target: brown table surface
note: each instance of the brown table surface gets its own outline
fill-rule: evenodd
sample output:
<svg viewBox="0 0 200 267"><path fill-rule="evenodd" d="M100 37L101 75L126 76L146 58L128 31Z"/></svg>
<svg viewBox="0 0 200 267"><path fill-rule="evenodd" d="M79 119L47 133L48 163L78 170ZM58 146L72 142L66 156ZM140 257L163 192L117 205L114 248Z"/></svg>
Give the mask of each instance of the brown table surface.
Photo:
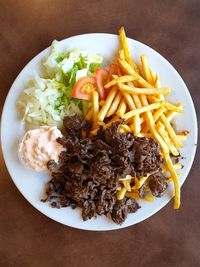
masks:
<svg viewBox="0 0 200 267"><path fill-rule="evenodd" d="M199 195L200 181L199 177L200 167L198 163L200 155L197 151L196 159L189 176L182 189L182 205L179 211L174 211L172 201L158 213L140 224L116 231L104 232L93 232L77 230L60 224L51 220L32 207L19 192L11 180L1 154L0 169L0 266L4 267L11 266L19 267L28 266L113 266L200 266L200 202ZM200 58L199 46L200 42L200 1L181 0L173 1L135 1L119 0L111 1L75 1L21 0L17 1L12 0L8 1L0 0L0 55L1 111L7 94L12 83L20 71L29 61L34 56L49 45L54 38L60 40L69 36L91 32L101 32L116 33L121 25L125 25L128 36L145 43L159 52L170 61L179 72L188 86L196 107L197 115L199 114L200 96L199 84Z"/></svg>

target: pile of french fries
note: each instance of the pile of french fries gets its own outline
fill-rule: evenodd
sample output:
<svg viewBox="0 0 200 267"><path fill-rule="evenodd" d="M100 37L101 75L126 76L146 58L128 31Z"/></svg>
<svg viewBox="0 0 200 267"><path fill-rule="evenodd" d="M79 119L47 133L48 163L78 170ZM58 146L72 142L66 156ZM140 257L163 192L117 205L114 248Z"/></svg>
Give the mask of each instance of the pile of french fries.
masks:
<svg viewBox="0 0 200 267"><path fill-rule="evenodd" d="M174 184L175 197L174 200L174 208L177 209L180 205L180 187L179 176L175 170L181 168L181 164L173 164L171 155L176 156L180 155L178 149L182 148L182 141L186 141L186 134L177 134L173 128L171 122L175 115L182 113L183 107L182 103L172 104L165 99L165 95L170 93L172 89L161 87L158 74L155 75L149 66L147 56L143 54L140 58L142 63L138 66L133 60L129 50L125 32L123 26L119 31L119 37L121 45L116 63L121 67L121 75L113 75L112 80L105 84L105 90L110 90L105 101L99 101L99 97L97 91L93 91L91 100L92 104L91 108L84 119L93 121L92 135L96 134L100 126L107 128L120 119L124 119L124 124L120 126L121 133L127 133L132 132L135 136L152 138L156 139L160 145L164 162L163 171L170 174L169 182L171 179ZM139 190L144 183L148 180L150 174L145 177L141 177L139 180L135 177L128 176L121 179L121 184L117 196L119 200L125 196L130 197L139 198ZM135 185L131 188L131 180L135 178ZM147 200L151 201L154 199L151 195Z"/></svg>

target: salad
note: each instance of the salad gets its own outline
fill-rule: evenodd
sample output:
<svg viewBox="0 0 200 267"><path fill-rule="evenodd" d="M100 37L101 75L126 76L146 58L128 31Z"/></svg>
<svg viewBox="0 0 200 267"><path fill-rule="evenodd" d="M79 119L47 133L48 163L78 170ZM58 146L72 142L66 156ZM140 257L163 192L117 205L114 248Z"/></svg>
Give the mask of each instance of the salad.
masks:
<svg viewBox="0 0 200 267"><path fill-rule="evenodd" d="M82 115L85 110L87 110L89 103L81 99L72 98L72 89L74 85L79 79L88 75L93 75L95 68L99 67L103 61L103 57L92 52L81 51L78 49L71 51L66 51L62 52L59 47L59 42L55 41L52 43L50 55L43 60L44 74L42 78L36 73L34 78L23 92L18 102L18 107L20 112L23 116L23 121L31 125L37 126L42 125L56 126L60 127L62 126L62 122L65 116L77 114Z"/></svg>

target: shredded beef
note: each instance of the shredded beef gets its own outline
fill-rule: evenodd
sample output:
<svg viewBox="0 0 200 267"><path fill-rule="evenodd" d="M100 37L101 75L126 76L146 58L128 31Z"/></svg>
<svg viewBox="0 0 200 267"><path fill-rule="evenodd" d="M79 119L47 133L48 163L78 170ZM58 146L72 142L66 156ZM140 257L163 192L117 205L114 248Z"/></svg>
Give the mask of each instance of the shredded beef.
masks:
<svg viewBox="0 0 200 267"><path fill-rule="evenodd" d="M157 197L160 197L164 191L165 191L167 187L167 182L166 184L165 178L161 173L157 173L159 174L151 175L149 178L149 187L153 195Z"/></svg>
<svg viewBox="0 0 200 267"><path fill-rule="evenodd" d="M118 128L123 121L115 123L110 127L106 129L100 128L96 136L92 137L82 137L82 130L89 131L90 125L78 116L72 116L64 118L65 135L57 140L66 149L60 155L59 163L55 165L52 160L48 165L52 177L48 184L46 189L47 197L46 201L50 201L53 207L63 207L70 206L73 208L80 207L82 210L82 216L83 220L87 220L98 215L110 215L113 221L121 225L126 218L128 213L136 212L139 207L138 203L133 199L125 198L119 202L116 198L117 189L119 185L118 179L130 175L140 177L150 173L154 173L159 171L162 160L160 152L160 146L154 139L142 137L135 137L132 133L124 134L119 133ZM153 176L149 184L155 195L159 195L165 188L164 184L158 179Z"/></svg>

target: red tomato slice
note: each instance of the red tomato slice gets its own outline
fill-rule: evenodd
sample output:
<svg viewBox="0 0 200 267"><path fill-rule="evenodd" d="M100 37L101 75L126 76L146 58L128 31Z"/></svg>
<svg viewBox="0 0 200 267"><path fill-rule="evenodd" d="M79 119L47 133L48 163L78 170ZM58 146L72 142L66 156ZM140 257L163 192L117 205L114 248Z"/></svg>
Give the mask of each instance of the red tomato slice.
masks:
<svg viewBox="0 0 200 267"><path fill-rule="evenodd" d="M122 73L121 69L119 65L115 63L111 64L110 64L109 68L108 77L108 81L112 80L113 79L112 76L114 74L118 75L122 75Z"/></svg>
<svg viewBox="0 0 200 267"><path fill-rule="evenodd" d="M83 77L78 80L74 86L72 90L72 94L71 92L72 97L85 100L90 100L91 96L90 91L89 93L86 89L85 91L84 88L87 84L93 85L97 85L95 84L97 83L95 77L91 77L85 76L87 77Z"/></svg>
<svg viewBox="0 0 200 267"><path fill-rule="evenodd" d="M109 72L102 68L97 68L95 71L97 86L97 88L99 95L100 100L104 100L106 98L106 94L104 86L104 82L107 81L108 73Z"/></svg>

